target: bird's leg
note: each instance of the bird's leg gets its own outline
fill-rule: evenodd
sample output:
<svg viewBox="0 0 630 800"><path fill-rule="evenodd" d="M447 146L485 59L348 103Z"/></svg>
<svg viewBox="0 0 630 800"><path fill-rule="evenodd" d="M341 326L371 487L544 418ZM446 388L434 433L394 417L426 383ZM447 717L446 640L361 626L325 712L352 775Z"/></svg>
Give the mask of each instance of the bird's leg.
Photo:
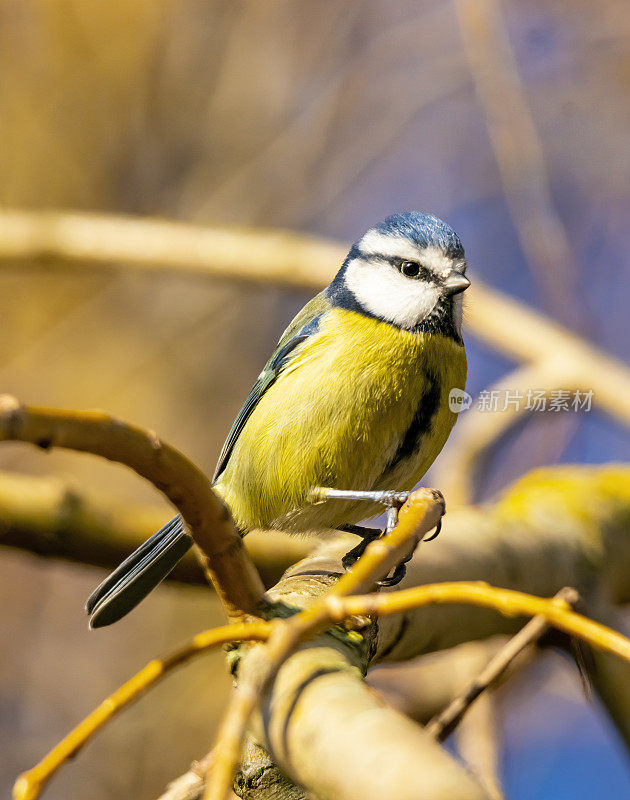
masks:
<svg viewBox="0 0 630 800"><path fill-rule="evenodd" d="M382 504L387 510L387 525L385 531L354 525L343 525L338 529L361 536L362 541L345 555L342 560L343 569L349 570L364 553L370 543L393 530L397 523L399 510L409 497L411 492L343 490L316 487L310 490L310 498L313 503L324 502L332 499L347 500L363 500ZM377 582L378 587L390 587L398 584L406 574L406 564L412 557L417 546L417 542L410 552L395 568L392 574ZM423 541L430 541L436 538L441 529L441 519L433 534Z"/></svg>

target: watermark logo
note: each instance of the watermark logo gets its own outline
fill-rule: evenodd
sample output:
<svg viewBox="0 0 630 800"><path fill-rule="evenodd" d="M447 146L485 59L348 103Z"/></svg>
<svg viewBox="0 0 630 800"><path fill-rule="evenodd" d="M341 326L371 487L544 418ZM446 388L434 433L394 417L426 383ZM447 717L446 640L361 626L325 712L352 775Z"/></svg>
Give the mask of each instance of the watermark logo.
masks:
<svg viewBox="0 0 630 800"><path fill-rule="evenodd" d="M503 389L487 389L481 391L475 402L477 411L494 413L499 412L550 412L554 413L565 412L590 412L593 406L594 390L562 390L530 389L526 391ZM452 388L449 393L448 400L450 411L457 414L469 409L473 403L473 397L464 390L457 388Z"/></svg>
<svg viewBox="0 0 630 800"><path fill-rule="evenodd" d="M450 411L454 413L459 413L470 408L472 401L472 396L462 389L456 388L452 388L449 393L449 399L448 397Z"/></svg>
<svg viewBox="0 0 630 800"><path fill-rule="evenodd" d="M522 411L550 411L556 414L563 411L588 412L592 409L595 393L591 388L587 391L578 389L571 391L564 389L530 389L523 391L508 389L483 389L475 401L477 411L486 412L492 412L510 411L518 413ZM463 411L467 411L473 404L473 397L462 389L453 388L448 394L448 406L454 414L459 414Z"/></svg>
<svg viewBox="0 0 630 800"><path fill-rule="evenodd" d="M495 389L491 390L482 390L477 399L477 409L481 412L527 411L532 412L591 412L594 393L592 389L586 391L576 390L572 391L559 389L558 390L530 389L525 392L505 389Z"/></svg>

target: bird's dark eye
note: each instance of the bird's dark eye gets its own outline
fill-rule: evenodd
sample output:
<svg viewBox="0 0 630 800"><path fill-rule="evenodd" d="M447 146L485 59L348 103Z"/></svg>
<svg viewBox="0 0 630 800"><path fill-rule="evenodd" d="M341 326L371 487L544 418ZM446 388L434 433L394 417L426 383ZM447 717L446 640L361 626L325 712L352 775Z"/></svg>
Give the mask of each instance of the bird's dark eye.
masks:
<svg viewBox="0 0 630 800"><path fill-rule="evenodd" d="M417 262L406 260L401 263L400 269L403 275L410 277L416 277L420 272L420 266Z"/></svg>

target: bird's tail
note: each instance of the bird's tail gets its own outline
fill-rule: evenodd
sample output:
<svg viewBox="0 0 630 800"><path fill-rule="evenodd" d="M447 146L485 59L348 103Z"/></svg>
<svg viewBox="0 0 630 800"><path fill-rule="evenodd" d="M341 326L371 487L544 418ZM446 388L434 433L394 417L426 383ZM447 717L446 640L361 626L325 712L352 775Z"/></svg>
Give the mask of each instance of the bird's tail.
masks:
<svg viewBox="0 0 630 800"><path fill-rule="evenodd" d="M119 620L139 604L171 571L192 545L192 538L185 528L182 517L178 515L146 541L100 584L87 600L86 609L90 617L90 627L95 628L109 625Z"/></svg>

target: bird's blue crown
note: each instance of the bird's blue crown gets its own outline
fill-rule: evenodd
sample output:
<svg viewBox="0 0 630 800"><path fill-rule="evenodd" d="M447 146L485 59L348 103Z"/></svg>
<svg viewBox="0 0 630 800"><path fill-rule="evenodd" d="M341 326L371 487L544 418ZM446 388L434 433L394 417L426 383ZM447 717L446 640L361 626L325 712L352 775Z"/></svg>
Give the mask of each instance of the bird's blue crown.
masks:
<svg viewBox="0 0 630 800"><path fill-rule="evenodd" d="M389 236L393 240L407 239L420 252L426 249L435 249L454 261L464 258L464 249L460 239L452 228L434 215L413 211L392 214L369 230L354 243L335 277L325 291L326 298L335 306L387 321L392 319L386 312L378 313L374 310L374 303L370 304L357 293L357 288L348 286L347 273L355 261L369 263L375 261L377 265L383 261L393 263L402 259L396 252L389 254L386 242ZM436 306L437 311L427 316L422 327L417 324L413 330L430 330L434 333L438 328L459 341L459 334L453 326L450 298L443 298ZM374 292L374 284L367 281L365 290ZM373 251L379 244L383 246L384 254ZM393 249L400 251L400 245L392 241Z"/></svg>
<svg viewBox="0 0 630 800"><path fill-rule="evenodd" d="M403 236L409 239L422 248L429 247L435 247L441 250L451 257L455 258L464 257L464 250L460 239L453 229L443 221L434 215L413 211L392 214L371 229L376 232L387 235Z"/></svg>

